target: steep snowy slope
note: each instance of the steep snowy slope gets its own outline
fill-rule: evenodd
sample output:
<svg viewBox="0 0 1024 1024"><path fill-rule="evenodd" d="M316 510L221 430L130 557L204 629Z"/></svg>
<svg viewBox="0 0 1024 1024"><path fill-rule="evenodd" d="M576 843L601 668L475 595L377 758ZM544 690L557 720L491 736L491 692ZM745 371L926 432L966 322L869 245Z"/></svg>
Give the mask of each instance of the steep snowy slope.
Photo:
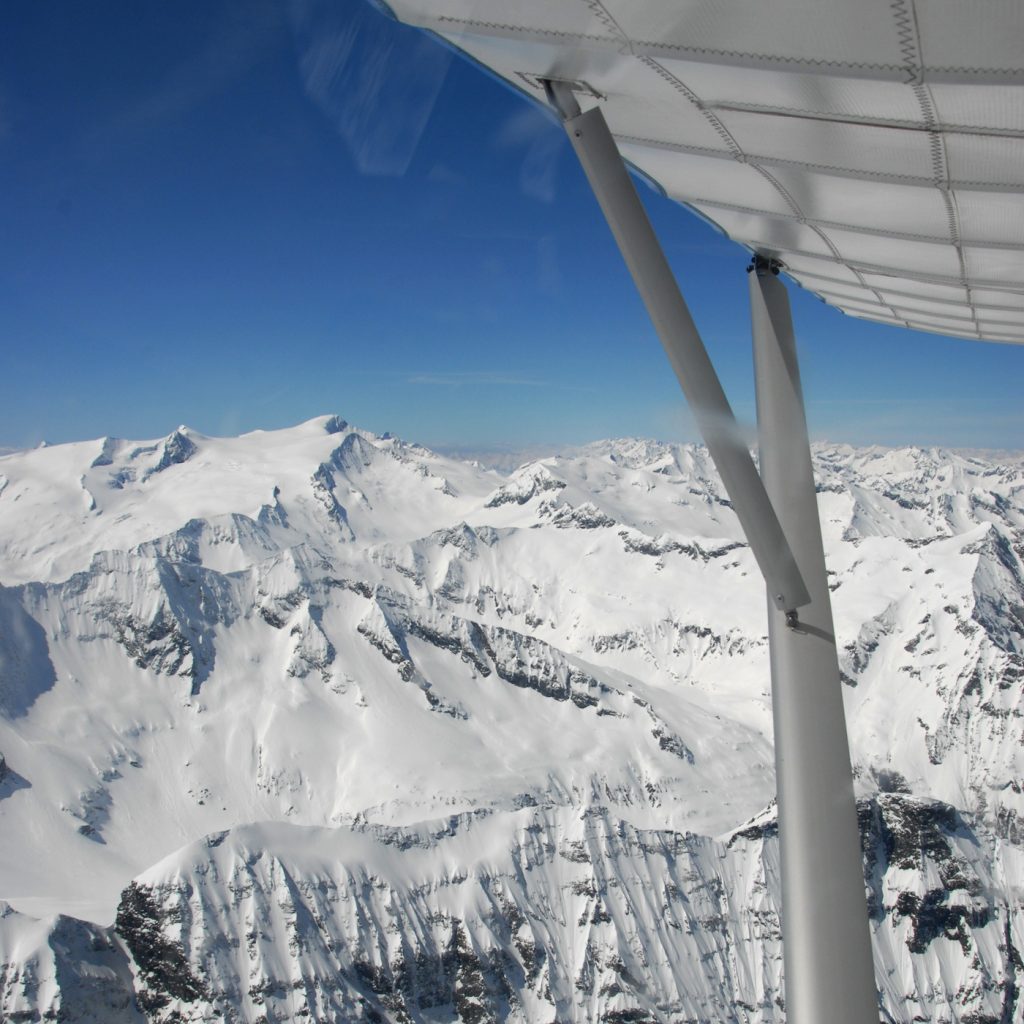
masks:
<svg viewBox="0 0 1024 1024"><path fill-rule="evenodd" d="M215 440L182 428L157 443L102 440L0 458L0 893L0 1014L30 1021L58 1011L68 1020L299 1020L783 1020L764 587L704 450L635 440L607 442L524 466L507 477L324 417L286 431ZM866 870L884 1009L896 1020L1010 1021L1019 1017L1024 883L1024 465L935 451L821 447L815 455L865 837Z"/></svg>

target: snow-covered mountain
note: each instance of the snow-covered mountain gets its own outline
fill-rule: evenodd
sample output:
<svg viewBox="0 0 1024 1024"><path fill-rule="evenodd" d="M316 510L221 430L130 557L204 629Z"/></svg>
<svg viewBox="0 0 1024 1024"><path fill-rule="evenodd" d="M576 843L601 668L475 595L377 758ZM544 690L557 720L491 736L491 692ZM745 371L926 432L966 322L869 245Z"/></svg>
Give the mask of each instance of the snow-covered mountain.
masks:
<svg viewBox="0 0 1024 1024"><path fill-rule="evenodd" d="M218 439L183 428L155 443L97 440L0 457L0 1019L14 1021L280 1021L765 1022L784 1021L764 589L728 501L702 448L616 440L527 464L509 477L326 417L289 430ZM1024 1013L1024 461L929 451L818 447L815 455L859 797L877 970L885 1019L1011 1024Z"/></svg>

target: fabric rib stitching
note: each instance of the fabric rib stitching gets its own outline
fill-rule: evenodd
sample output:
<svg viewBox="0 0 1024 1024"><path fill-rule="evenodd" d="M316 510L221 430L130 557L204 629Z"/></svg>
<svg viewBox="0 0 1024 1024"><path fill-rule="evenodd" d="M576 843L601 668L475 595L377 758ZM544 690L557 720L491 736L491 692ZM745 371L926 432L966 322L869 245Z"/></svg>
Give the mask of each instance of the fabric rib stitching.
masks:
<svg viewBox="0 0 1024 1024"><path fill-rule="evenodd" d="M798 202L779 180L758 162L747 156L720 118L710 110L693 90L653 58L644 56L637 59L683 94L701 113L727 146L734 159L749 166L769 182L793 212L794 219L810 228L822 241L840 262L844 262L832 239L818 226L806 218ZM880 303L895 313L885 302L881 295L861 279L862 286L875 293ZM851 267L851 271L860 279L860 275Z"/></svg>
<svg viewBox="0 0 1024 1024"><path fill-rule="evenodd" d="M914 0L892 0L890 6L895 19L900 48L906 60L907 84L911 87L922 113L923 123L928 133L934 185L940 192L946 209L950 241L956 251L962 284L974 322L974 328L980 339L981 332L968 278L966 262L962 244L958 210L953 201L945 145L932 94L925 82L918 23Z"/></svg>

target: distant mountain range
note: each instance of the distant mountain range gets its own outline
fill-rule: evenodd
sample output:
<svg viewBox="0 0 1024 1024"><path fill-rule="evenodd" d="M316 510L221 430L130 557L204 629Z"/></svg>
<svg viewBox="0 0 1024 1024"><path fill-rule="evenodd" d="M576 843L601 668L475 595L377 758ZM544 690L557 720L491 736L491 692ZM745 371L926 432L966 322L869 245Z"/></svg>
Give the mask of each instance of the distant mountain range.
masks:
<svg viewBox="0 0 1024 1024"><path fill-rule="evenodd" d="M153 443L109 439L36 449L0 457L0 1018L5 1021L484 1022L784 1022L764 585L705 450L636 439L608 441L524 465L508 476L325 416L288 430L210 439L184 427ZM851 737L883 1020L1012 1024L1024 1008L1024 458L824 445L814 451Z"/></svg>

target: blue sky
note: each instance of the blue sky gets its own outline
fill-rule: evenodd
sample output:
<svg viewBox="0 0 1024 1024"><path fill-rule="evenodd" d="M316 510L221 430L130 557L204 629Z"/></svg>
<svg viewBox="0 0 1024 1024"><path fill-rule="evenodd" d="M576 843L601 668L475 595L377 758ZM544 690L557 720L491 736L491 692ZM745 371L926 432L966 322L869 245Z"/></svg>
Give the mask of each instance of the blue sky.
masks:
<svg viewBox="0 0 1024 1024"><path fill-rule="evenodd" d="M363 0L111 0L102 4L9 0L0 51L0 448L112 435L160 437L182 422L212 435L283 426L326 412L427 444L473 447L567 444L626 434L692 440L693 430L671 371L561 130L549 115L438 43L383 16ZM855 321L791 287L812 431L817 437L864 443L1024 448L1024 348L946 339ZM754 419L744 250L645 187L641 191L737 413L745 422Z"/></svg>

